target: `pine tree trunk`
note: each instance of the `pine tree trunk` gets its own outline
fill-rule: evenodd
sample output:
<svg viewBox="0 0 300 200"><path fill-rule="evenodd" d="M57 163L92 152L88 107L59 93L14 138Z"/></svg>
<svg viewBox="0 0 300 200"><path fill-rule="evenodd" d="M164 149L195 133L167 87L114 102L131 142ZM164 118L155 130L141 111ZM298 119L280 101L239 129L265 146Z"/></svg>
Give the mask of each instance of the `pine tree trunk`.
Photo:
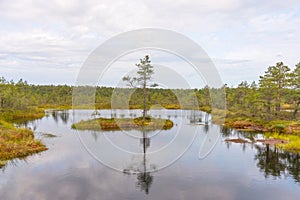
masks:
<svg viewBox="0 0 300 200"><path fill-rule="evenodd" d="M278 102L276 106L276 112L278 112L278 114L281 110L280 103Z"/></svg>
<svg viewBox="0 0 300 200"><path fill-rule="evenodd" d="M266 111L269 116L271 112L271 110L270 105L267 105L267 110Z"/></svg>
<svg viewBox="0 0 300 200"><path fill-rule="evenodd" d="M268 122L270 120L271 110L271 105L270 104L272 103L268 102L266 109L267 117L266 115Z"/></svg>
<svg viewBox="0 0 300 200"><path fill-rule="evenodd" d="M143 89L144 95L143 93L144 98L143 101L143 120L147 119L146 118L146 111L147 113L146 108L146 95L147 97L146 88L146 84L144 84Z"/></svg>
<svg viewBox="0 0 300 200"><path fill-rule="evenodd" d="M4 104L5 100L2 96L1 98L1 108L4 108Z"/></svg>
<svg viewBox="0 0 300 200"><path fill-rule="evenodd" d="M277 96L277 100L276 104L277 102L276 107L276 112L280 112L281 110L281 104L280 106L281 102L281 95L279 90L278 92Z"/></svg>
<svg viewBox="0 0 300 200"><path fill-rule="evenodd" d="M297 114L300 103L300 100L299 100L296 105L292 116L292 119L295 119Z"/></svg>

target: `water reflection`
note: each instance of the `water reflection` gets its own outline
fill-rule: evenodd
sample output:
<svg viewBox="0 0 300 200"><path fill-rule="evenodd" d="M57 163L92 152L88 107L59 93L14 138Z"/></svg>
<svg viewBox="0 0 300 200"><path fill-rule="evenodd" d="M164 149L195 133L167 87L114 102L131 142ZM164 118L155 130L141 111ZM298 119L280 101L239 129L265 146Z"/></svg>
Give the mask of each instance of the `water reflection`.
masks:
<svg viewBox="0 0 300 200"><path fill-rule="evenodd" d="M242 146L242 150L245 151L247 146L251 146L255 151L254 160L257 162L256 165L263 174L266 179L271 177L275 178L281 178L292 177L296 183L300 183L300 154L284 151L280 149L273 145L265 144L258 144L254 141L263 137L261 134L257 133L240 131L229 128L221 125L221 130L224 138L232 137L233 138L247 139L250 143L245 143L239 144ZM226 143L228 150L233 144L229 142Z"/></svg>
<svg viewBox="0 0 300 200"><path fill-rule="evenodd" d="M260 134L253 132L248 132L237 130L226 126L222 126L221 124L220 128L222 133L222 135L224 138L229 137L233 137L246 139L252 142L253 142L257 139L261 137L261 134Z"/></svg>
<svg viewBox="0 0 300 200"><path fill-rule="evenodd" d="M37 129L39 125L40 119L35 120L21 121L14 122L16 123L14 125L19 128L29 128L34 131L37 130Z"/></svg>
<svg viewBox="0 0 300 200"><path fill-rule="evenodd" d="M58 112L54 110L55 111L52 111L51 115L55 122L58 123Z"/></svg>
<svg viewBox="0 0 300 200"><path fill-rule="evenodd" d="M64 124L66 124L70 122L70 112L72 111L68 110L62 110L48 109L50 110L45 110L45 114L46 118L47 118L51 117L51 120L52 118L57 125L60 121Z"/></svg>
<svg viewBox="0 0 300 200"><path fill-rule="evenodd" d="M257 161L257 166L267 179L269 177L280 178L290 176L292 176L295 181L299 183L300 181L300 155L298 154L286 152L268 144L264 145L255 145L257 152L254 159Z"/></svg>
<svg viewBox="0 0 300 200"><path fill-rule="evenodd" d="M151 172L144 172L138 173L137 176L137 180L138 180L136 185L142 190L140 191L145 191L146 194L149 194L149 189L153 181L153 176L149 173Z"/></svg>
<svg viewBox="0 0 300 200"><path fill-rule="evenodd" d="M59 115L61 120L64 124L67 124L69 120L69 112L65 110L63 111L58 112Z"/></svg>
<svg viewBox="0 0 300 200"><path fill-rule="evenodd" d="M189 120L190 124L203 124L207 125L209 122L211 118L210 114L208 113L204 113L201 111L197 110L193 110L189 113L188 113L187 117Z"/></svg>
<svg viewBox="0 0 300 200"><path fill-rule="evenodd" d="M21 164L27 163L27 157L22 157L24 158L19 158L11 160L8 161L6 165L0 168L2 171L3 172L5 172L6 168L9 167L16 167Z"/></svg>
<svg viewBox="0 0 300 200"><path fill-rule="evenodd" d="M30 157L24 162L15 162L8 166L0 176L0 193L1 199L15 200L20 199L30 200L47 199L105 199L109 200L122 199L168 199L172 200L189 199L243 199L247 200L256 199L288 199L295 200L299 199L300 193L299 187L295 182L300 183L300 154L288 153L274 147L261 144L252 144L251 142L261 138L260 134L249 133L238 131L221 126L224 139L229 137L244 138L251 141L244 145L219 142L209 156L204 160L199 160L197 157L202 140L207 134L217 130L218 125L208 124L198 125L202 128L194 142L184 155L172 165L162 170L150 170L156 168L157 164L151 157L152 147L158 147L171 137L174 132L165 132L160 135L166 138L153 137L146 131L139 132L140 137L132 142L135 149L139 145L140 154L133 159L131 163L124 163L120 169L124 169L124 174L110 169L94 160L80 144L74 130L70 129L74 115L68 114L73 111L56 111L42 119L27 123L28 126L36 129L36 133L41 132L48 132L61 136L54 138L43 138L44 142L50 147L48 151ZM190 134L189 127L199 126L189 124L189 119L193 117L191 111L153 111L153 116L160 116L165 119L169 114L171 119L180 125L179 120L185 118L185 134ZM91 143L97 145L103 136L103 132L95 132L81 131L81 136ZM139 112L115 111L104 111L100 111L102 117L119 116L123 113L131 117L139 116ZM96 117L91 115L93 111L86 111L80 110L76 115L76 121ZM118 131L107 133L113 138L121 138ZM205 123L205 112L201 118ZM274 177L281 180L274 181Z"/></svg>
<svg viewBox="0 0 300 200"><path fill-rule="evenodd" d="M203 131L204 129L204 133L208 133L209 131L209 124L205 123L204 126Z"/></svg>
<svg viewBox="0 0 300 200"><path fill-rule="evenodd" d="M141 133L142 133L142 137L140 140L140 142L143 147L143 158L142 163L138 169L132 169L130 166L128 169L124 169L123 171L125 174L129 174L136 173L137 175L137 180L136 185L141 191L145 191L146 194L149 194L149 190L153 181L153 177L149 171L148 171L146 163L147 161L147 148L151 147L150 146L150 138L149 138L146 130L142 130Z"/></svg>

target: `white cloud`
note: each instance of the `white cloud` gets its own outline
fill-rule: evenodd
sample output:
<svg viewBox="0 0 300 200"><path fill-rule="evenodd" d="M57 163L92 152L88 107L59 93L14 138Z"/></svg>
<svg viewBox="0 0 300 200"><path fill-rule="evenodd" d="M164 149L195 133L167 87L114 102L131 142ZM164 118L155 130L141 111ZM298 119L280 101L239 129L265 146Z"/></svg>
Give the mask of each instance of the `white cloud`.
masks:
<svg viewBox="0 0 300 200"><path fill-rule="evenodd" d="M272 1L265 0L261 1L216 0L204 1L183 0L173 1L169 0L163 1L110 1L104 0L100 1L60 0L49 1L35 0L12 0L10 1L0 1L0 62L1 74L10 78L22 77L21 71L17 71L17 68L26 69L38 69L48 70L59 69L64 71L66 77L70 76L67 69L79 68L90 52L107 39L119 33L134 29L149 27L163 28L177 31L186 35L203 46L210 56L218 60L216 64L220 71L224 82L235 84L244 78L255 79L259 70L281 60L292 66L299 61L298 53L299 49L300 28L299 1L295 0L282 1L278 0ZM38 82L37 74L26 78L31 82ZM238 69L234 79L226 71ZM74 77L67 80L57 81L72 84ZM248 73L249 65L253 71ZM247 76L242 72L247 70ZM247 59L248 62L239 62Z"/></svg>

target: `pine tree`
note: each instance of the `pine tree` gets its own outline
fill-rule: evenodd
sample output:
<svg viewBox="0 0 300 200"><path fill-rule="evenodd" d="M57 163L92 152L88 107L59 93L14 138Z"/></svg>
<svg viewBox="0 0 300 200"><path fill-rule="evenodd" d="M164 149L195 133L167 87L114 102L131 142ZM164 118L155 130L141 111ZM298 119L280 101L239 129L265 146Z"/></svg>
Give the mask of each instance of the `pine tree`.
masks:
<svg viewBox="0 0 300 200"><path fill-rule="evenodd" d="M265 102L267 109L267 114L271 114L271 107L272 103L274 103L276 112L280 112L281 108L282 98L283 89L289 85L289 81L290 72L289 74L290 69L289 67L283 64L283 62L279 62L274 66L270 66L265 72L264 76L260 76L259 84L261 89L261 96L262 98Z"/></svg>
<svg viewBox="0 0 300 200"><path fill-rule="evenodd" d="M293 71L291 75L291 83L292 91L291 89L292 94L292 98L294 101L295 102L294 111L292 115L292 118L295 119L300 105L300 61L297 65L296 63L296 67Z"/></svg>
<svg viewBox="0 0 300 200"><path fill-rule="evenodd" d="M138 68L137 75L136 77L132 77L128 76L123 77L123 81L126 81L128 84L128 86L136 88L142 88L143 92L143 119L144 121L147 115L147 87L155 87L158 85L154 83L150 84L152 79L152 75L154 74L154 70L150 60L149 55L147 55L142 59L140 59L140 63L136 64L137 68Z"/></svg>

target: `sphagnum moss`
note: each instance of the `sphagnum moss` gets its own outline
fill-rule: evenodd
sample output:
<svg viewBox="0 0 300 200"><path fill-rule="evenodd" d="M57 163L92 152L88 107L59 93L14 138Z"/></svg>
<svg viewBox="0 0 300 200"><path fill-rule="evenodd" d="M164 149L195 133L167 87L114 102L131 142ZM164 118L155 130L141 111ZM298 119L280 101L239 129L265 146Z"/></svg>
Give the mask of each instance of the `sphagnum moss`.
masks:
<svg viewBox="0 0 300 200"><path fill-rule="evenodd" d="M138 117L140 118L129 119L131 118L99 118L90 120L82 121L81 121L72 125L73 130L74 129L83 130L109 130L130 129L140 129L153 130L162 129L164 130L169 129L173 127L173 123L171 120L167 119L160 119L147 117L144 121L142 117Z"/></svg>
<svg viewBox="0 0 300 200"><path fill-rule="evenodd" d="M46 146L39 140L34 139L34 134L31 130L27 129L16 128L11 124L4 121L0 121L0 167L3 167L5 165L7 161L12 159L17 158L25 157L34 153L37 153L42 151L47 150Z"/></svg>

